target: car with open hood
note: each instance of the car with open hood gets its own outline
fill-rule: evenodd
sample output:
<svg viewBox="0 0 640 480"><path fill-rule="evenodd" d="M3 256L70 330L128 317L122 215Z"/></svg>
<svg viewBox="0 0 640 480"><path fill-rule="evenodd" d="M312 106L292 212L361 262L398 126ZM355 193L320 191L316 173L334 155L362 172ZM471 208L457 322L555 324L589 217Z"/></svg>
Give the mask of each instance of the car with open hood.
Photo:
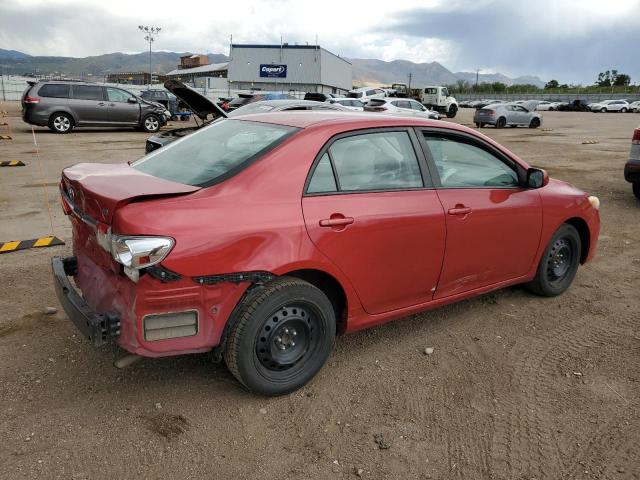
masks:
<svg viewBox="0 0 640 480"><path fill-rule="evenodd" d="M215 102L178 80L167 80L164 84L165 88L178 99L187 106L194 116L201 120L195 126L185 127L162 132L147 139L145 149L147 153L157 149L180 138L184 137L219 118L227 117L227 113Z"/></svg>
<svg viewBox="0 0 640 480"><path fill-rule="evenodd" d="M245 115L219 120L130 164L79 164L63 169L60 185L61 202L72 226L72 256L52 258L53 280L59 301L74 324L95 346L113 342L135 357L159 357L208 352L225 361L232 374L249 390L266 395L281 395L304 386L323 367L333 348L336 335L359 330L511 285L526 284L531 291L544 296L558 296L570 286L580 265L593 258L599 233L598 199L533 167L502 146L477 131L461 125L416 117L332 111L296 111Z"/></svg>

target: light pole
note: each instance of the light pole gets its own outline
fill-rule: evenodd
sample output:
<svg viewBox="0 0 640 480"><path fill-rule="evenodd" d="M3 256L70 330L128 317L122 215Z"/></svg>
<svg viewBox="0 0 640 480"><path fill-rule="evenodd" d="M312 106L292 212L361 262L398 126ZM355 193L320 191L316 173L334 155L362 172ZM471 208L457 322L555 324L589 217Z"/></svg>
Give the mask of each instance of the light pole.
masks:
<svg viewBox="0 0 640 480"><path fill-rule="evenodd" d="M148 91L150 89L152 81L152 44L157 36L161 30L161 27L151 26L147 26L139 25L139 30L146 34L145 35L144 39L149 42L149 70L150 78L148 87Z"/></svg>

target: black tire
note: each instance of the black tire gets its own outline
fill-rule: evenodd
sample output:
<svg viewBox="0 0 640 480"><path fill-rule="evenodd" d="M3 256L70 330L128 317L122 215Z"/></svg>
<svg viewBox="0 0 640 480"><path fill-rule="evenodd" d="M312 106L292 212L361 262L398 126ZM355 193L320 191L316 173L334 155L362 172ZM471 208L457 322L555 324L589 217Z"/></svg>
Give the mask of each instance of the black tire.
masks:
<svg viewBox="0 0 640 480"><path fill-rule="evenodd" d="M604 107L600 109L601 114L602 113L606 113L607 111L606 107Z"/></svg>
<svg viewBox="0 0 640 480"><path fill-rule="evenodd" d="M453 118L456 116L458 109L456 105L451 105L448 110L446 114L447 117L449 118Z"/></svg>
<svg viewBox="0 0 640 480"><path fill-rule="evenodd" d="M640 182L636 182L632 184L632 189L634 194L639 201L640 199Z"/></svg>
<svg viewBox="0 0 640 480"><path fill-rule="evenodd" d="M74 122L73 118L69 114L62 112L58 112L51 115L48 126L54 133L61 134L66 134L72 131L74 127Z"/></svg>
<svg viewBox="0 0 640 480"><path fill-rule="evenodd" d="M497 121L495 126L499 129L504 128L506 125L506 118L502 117L500 117Z"/></svg>
<svg viewBox="0 0 640 480"><path fill-rule="evenodd" d="M554 107L551 107L547 110L552 111L556 110L555 109Z"/></svg>
<svg viewBox="0 0 640 480"><path fill-rule="evenodd" d="M141 127L145 132L152 133L156 132L160 129L161 125L160 119L157 115L153 114L148 114L143 118L141 123Z"/></svg>
<svg viewBox="0 0 640 480"><path fill-rule="evenodd" d="M552 236L541 258L534 280L527 285L528 289L537 295L550 297L559 295L566 291L571 284L576 274L581 259L581 242L579 234L575 227L569 224L563 224Z"/></svg>
<svg viewBox="0 0 640 480"><path fill-rule="evenodd" d="M302 387L313 378L325 363L333 348L336 332L335 312L331 302L323 292L309 283L293 277L282 277L268 284L263 288L249 295L237 311L234 322L228 335L224 358L229 369L242 385L252 392L268 396L274 396L286 394Z"/></svg>
<svg viewBox="0 0 640 480"><path fill-rule="evenodd" d="M623 107L620 111L622 112L620 113L627 113L627 108Z"/></svg>
<svg viewBox="0 0 640 480"><path fill-rule="evenodd" d="M529 128L533 128L534 129L540 127L540 119L538 118L533 118L530 123L529 126Z"/></svg>

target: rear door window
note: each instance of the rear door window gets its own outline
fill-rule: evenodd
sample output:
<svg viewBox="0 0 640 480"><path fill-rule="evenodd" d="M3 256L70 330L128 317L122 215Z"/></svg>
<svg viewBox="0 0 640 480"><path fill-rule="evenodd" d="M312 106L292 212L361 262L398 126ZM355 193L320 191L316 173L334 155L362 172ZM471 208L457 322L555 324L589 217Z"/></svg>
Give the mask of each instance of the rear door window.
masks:
<svg viewBox="0 0 640 480"><path fill-rule="evenodd" d="M72 98L76 99L89 100L95 100L97 101L104 100L103 88L99 86L81 85L73 85L72 94Z"/></svg>
<svg viewBox="0 0 640 480"><path fill-rule="evenodd" d="M336 185L340 192L348 192L390 190L400 190L424 187L424 185L417 157L407 131L384 131L380 132L354 135L335 140L328 149L328 156L332 166L337 176ZM312 175L307 193L318 193L317 185L329 185L329 170L326 165L325 153ZM311 192L311 186L317 190Z"/></svg>
<svg viewBox="0 0 640 480"><path fill-rule="evenodd" d="M44 84L39 90L38 95L42 97L59 98L69 98L70 86L69 84Z"/></svg>

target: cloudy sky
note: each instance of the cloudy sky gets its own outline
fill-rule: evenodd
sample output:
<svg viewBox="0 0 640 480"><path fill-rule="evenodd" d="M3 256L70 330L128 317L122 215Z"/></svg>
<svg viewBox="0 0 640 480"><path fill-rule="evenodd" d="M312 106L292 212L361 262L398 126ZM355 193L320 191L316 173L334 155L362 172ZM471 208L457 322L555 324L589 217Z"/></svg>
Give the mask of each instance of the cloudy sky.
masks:
<svg viewBox="0 0 640 480"><path fill-rule="evenodd" d="M285 42L314 43L316 34L322 46L341 55L354 58L405 59L417 62L437 61L453 71L499 72L512 76L531 74L571 83L593 83L598 72L611 68L630 74L634 83L640 83L640 27L640 0L395 0L391 1L297 0L247 0L240 2L209 0L174 1L88 0L0 0L0 48L19 50L32 55L88 56L118 51L137 52L144 50L146 44L136 28L141 24L159 25L164 29L154 45L157 50L228 53L229 35L238 43L279 43L281 34Z"/></svg>

